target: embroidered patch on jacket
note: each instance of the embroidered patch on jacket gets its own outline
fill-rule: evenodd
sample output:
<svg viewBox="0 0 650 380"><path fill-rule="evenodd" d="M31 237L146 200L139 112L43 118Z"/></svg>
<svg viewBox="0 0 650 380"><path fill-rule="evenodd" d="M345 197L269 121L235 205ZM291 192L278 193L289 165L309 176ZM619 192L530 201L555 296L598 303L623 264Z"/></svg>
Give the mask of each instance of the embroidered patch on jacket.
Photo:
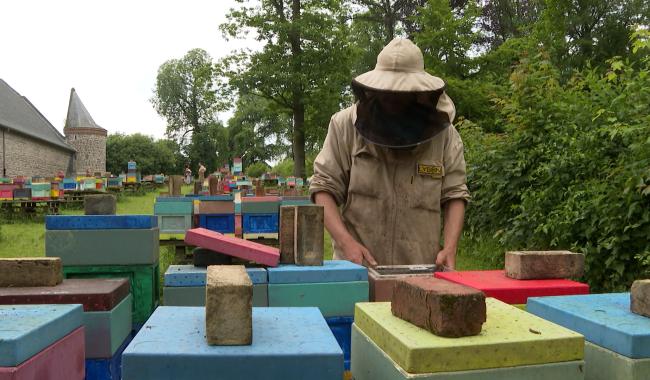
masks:
<svg viewBox="0 0 650 380"><path fill-rule="evenodd" d="M438 165L417 164L417 171L418 175L427 176L438 179L438 178L442 178L443 170L442 171L442 166Z"/></svg>

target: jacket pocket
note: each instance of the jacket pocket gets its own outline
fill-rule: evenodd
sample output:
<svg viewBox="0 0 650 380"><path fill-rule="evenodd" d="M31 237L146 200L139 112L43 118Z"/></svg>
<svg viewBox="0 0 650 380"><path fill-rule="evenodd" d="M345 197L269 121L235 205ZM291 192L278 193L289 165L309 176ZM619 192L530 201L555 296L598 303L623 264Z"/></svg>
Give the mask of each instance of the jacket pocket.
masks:
<svg viewBox="0 0 650 380"><path fill-rule="evenodd" d="M409 207L412 209L423 210L439 213L441 209L440 204L442 190L443 176L437 177L418 174L415 170L411 185L407 186L409 190L407 195Z"/></svg>
<svg viewBox="0 0 650 380"><path fill-rule="evenodd" d="M349 193L355 194L367 197L379 198L381 195L377 180L382 174L385 169L385 164L382 164L376 157L366 150L361 150L352 157L352 164L350 172Z"/></svg>

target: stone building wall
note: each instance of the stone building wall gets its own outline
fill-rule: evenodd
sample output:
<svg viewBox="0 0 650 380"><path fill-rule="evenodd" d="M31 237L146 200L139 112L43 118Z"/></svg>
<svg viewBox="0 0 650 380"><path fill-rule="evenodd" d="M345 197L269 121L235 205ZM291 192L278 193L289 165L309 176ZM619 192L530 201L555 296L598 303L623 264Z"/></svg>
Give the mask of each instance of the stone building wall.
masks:
<svg viewBox="0 0 650 380"><path fill-rule="evenodd" d="M2 175L3 157L7 158L5 165L7 171L6 176L32 176L53 177L58 171L62 171L67 174L72 174L74 165L74 152L68 151L51 144L46 143L28 136L16 133L7 129L4 133L4 146L6 150L3 155L2 133L0 130L0 175Z"/></svg>
<svg viewBox="0 0 650 380"><path fill-rule="evenodd" d="M102 130L97 130L89 128L66 128L64 132L65 133L68 144L77 150L75 162L75 169L78 174L85 174L88 169L93 174L96 172L106 173L106 131Z"/></svg>

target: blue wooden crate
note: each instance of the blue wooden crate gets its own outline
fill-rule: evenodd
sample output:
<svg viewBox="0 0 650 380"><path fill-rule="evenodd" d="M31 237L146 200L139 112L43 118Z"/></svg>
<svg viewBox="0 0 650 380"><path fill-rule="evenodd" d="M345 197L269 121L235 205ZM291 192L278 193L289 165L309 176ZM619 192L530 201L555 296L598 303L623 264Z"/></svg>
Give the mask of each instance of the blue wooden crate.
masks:
<svg viewBox="0 0 650 380"><path fill-rule="evenodd" d="M279 232L279 214L243 214L243 233L275 233Z"/></svg>
<svg viewBox="0 0 650 380"><path fill-rule="evenodd" d="M235 214L200 214L199 227L214 231L221 233L235 233Z"/></svg>
<svg viewBox="0 0 650 380"><path fill-rule="evenodd" d="M158 217L151 215L59 215L55 216L47 215L45 221L46 230L85 230L108 229L148 229L158 227Z"/></svg>
<svg viewBox="0 0 650 380"><path fill-rule="evenodd" d="M346 370L350 370L351 346L351 330L354 319L353 317L327 317L326 321L344 354L344 364Z"/></svg>
<svg viewBox="0 0 650 380"><path fill-rule="evenodd" d="M354 281L368 281L368 271L366 267L344 260L325 260L322 266L299 266L291 264L287 265L280 265L275 268L268 268L268 273L269 283L280 284L303 283L353 282Z"/></svg>

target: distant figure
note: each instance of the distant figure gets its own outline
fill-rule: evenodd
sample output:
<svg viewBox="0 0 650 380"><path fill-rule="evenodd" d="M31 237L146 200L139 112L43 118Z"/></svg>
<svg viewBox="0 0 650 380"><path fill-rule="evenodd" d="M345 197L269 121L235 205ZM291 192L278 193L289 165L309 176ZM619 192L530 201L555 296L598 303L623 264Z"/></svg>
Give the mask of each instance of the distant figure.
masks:
<svg viewBox="0 0 650 380"><path fill-rule="evenodd" d="M189 164L187 164L185 168L184 175L184 181L187 185L191 184L192 180L192 172L189 166Z"/></svg>
<svg viewBox="0 0 650 380"><path fill-rule="evenodd" d="M200 184L204 184L203 183L205 179L205 175L206 169L203 163L201 162L199 162L198 176L198 180Z"/></svg>

